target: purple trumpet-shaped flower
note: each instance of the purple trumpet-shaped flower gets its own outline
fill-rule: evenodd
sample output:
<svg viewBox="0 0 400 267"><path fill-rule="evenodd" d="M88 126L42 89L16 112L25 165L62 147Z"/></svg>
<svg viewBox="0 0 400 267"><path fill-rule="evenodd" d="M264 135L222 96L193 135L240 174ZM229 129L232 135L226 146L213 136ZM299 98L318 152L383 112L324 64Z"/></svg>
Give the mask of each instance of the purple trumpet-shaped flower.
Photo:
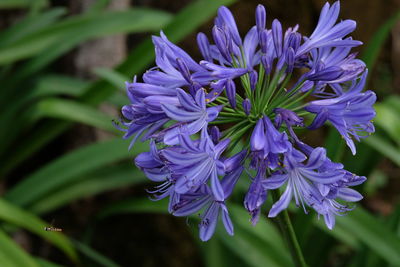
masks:
<svg viewBox="0 0 400 267"><path fill-rule="evenodd" d="M291 145L285 132L282 133L278 131L267 116L262 117L264 118L259 119L252 133L250 141L250 145L251 151L263 151L263 158L265 158L271 153L275 154L287 152L291 147Z"/></svg>
<svg viewBox="0 0 400 267"><path fill-rule="evenodd" d="M143 76L143 80L147 83L173 89L178 87L187 86L194 88L198 88L207 81L200 79L196 79L191 73L201 73L206 71L201 65L193 60L187 53L177 46L169 41L165 35L161 31L161 37L153 36L153 42L155 46L157 69L154 68L146 72Z"/></svg>
<svg viewBox="0 0 400 267"><path fill-rule="evenodd" d="M170 149L166 149L161 152L164 158L169 162L172 173L179 173L175 186L175 191L180 194L184 194L195 189L204 184L210 181L212 191L216 200L224 201L225 197L218 175L222 175L225 174L225 167L223 163L220 159L221 154L226 148L230 142L229 138L224 140L215 145L214 144L208 134L205 127L201 132L201 138L195 142L189 138L190 136L186 129L181 129L179 136L178 134L180 147L183 150L178 152Z"/></svg>
<svg viewBox="0 0 400 267"><path fill-rule="evenodd" d="M163 112L161 108L160 101L165 102L163 103L177 104L176 90L169 89L162 87L144 83L137 83L136 79L131 83L126 83L128 96L131 102L131 104L123 106L121 112L126 121L120 121L124 128L118 127L118 129L125 132L124 138L134 137L130 145L130 148L143 133L141 140L143 141L149 138L154 133L160 129L169 119Z"/></svg>
<svg viewBox="0 0 400 267"><path fill-rule="evenodd" d="M300 117L294 112L290 110L281 108L277 108L273 110L276 115L275 120L275 124L278 129L279 129L283 122L284 123L285 123L287 127L298 126L304 126L303 119L304 121L304 119Z"/></svg>
<svg viewBox="0 0 400 267"><path fill-rule="evenodd" d="M160 200L169 197L168 211L172 213L174 205L180 200L180 195L175 192L174 187L175 182L175 178L171 171L164 161L160 156L155 144L153 140L150 144L150 152L144 152L140 154L136 157L135 162L136 166L143 171L148 178L152 181L157 182L161 182L161 185L156 186L155 190L148 191L153 194L153 200Z"/></svg>
<svg viewBox="0 0 400 267"><path fill-rule="evenodd" d="M357 46L363 44L359 41L357 41L350 39L342 39L347 35L355 30L356 26L356 22L352 20L345 20L340 22L335 25L336 21L337 21L340 9L340 2L336 1L331 7L329 3L325 4L321 12L317 26L314 31L311 35L299 48L296 52L296 56L300 56L310 51L311 49L325 47L343 47L341 46L352 47Z"/></svg>
<svg viewBox="0 0 400 267"><path fill-rule="evenodd" d="M242 105L244 111L246 115L249 115L251 111L251 103L249 99L247 98L243 100Z"/></svg>
<svg viewBox="0 0 400 267"><path fill-rule="evenodd" d="M263 181L265 181L266 173L267 166L264 164L260 164L262 165L258 168L256 176L253 178L244 200L244 205L247 211L250 213L253 226L256 225L259 219L261 207L264 203L267 197L267 192L263 185Z"/></svg>
<svg viewBox="0 0 400 267"><path fill-rule="evenodd" d="M327 83L332 84L341 83L354 80L364 71L366 66L364 62L358 59L355 59L356 54L354 53L349 55L351 48L349 47L338 47L334 48L328 47L315 49L311 50L311 59L308 65L311 69L308 75L308 80L318 81L316 92L320 96L332 97L333 95L326 92L321 92Z"/></svg>
<svg viewBox="0 0 400 267"><path fill-rule="evenodd" d="M187 128L190 135L194 134L198 132L202 129L207 127L207 123L215 119L220 111L221 107L218 106L214 107L206 108L206 101L205 94L203 90L198 90L194 98L189 94L180 89L176 90L181 107L166 103L161 105L162 109L168 117L180 123L186 123ZM174 145L178 143L178 137L180 133L180 127L175 127L166 131L164 138L164 143L170 145Z"/></svg>
<svg viewBox="0 0 400 267"><path fill-rule="evenodd" d="M309 206L316 201L321 201L322 197L315 183L322 184L331 184L337 182L343 178L345 173L343 170L335 169L325 170L323 173L317 170L326 162L326 154L325 149L319 147L313 150L306 163L302 163L306 160L306 156L302 153L294 149L291 151L285 154L283 171L275 173L263 182L265 189L275 189L279 188L286 183L286 189L280 198L272 207L269 213L268 217L274 217L282 211L287 208L293 196L297 206L302 206L306 213L305 205Z"/></svg>
<svg viewBox="0 0 400 267"><path fill-rule="evenodd" d="M188 216L196 213L205 207L205 210L201 216L201 221L199 225L200 231L200 239L205 242L211 238L215 231L219 216L220 216L226 230L229 235L233 235L233 224L229 216L228 210L225 204L225 199L230 196L236 183L238 180L243 170L242 166L227 174L225 176L221 181L221 186L225 196L224 200L221 200L216 199L209 187L205 186L201 188L197 191L191 194L181 196L181 202L177 203L173 211L173 215L178 216Z"/></svg>
<svg viewBox="0 0 400 267"><path fill-rule="evenodd" d="M329 120L346 141L353 154L357 153L352 137L358 141L363 138L374 132L374 127L371 120L375 117L376 113L372 107L376 100L376 96L374 92L368 91L361 93L366 81L367 72L366 71L358 82L354 82L348 91L335 98L312 101L305 109L310 112L317 114L313 122L308 128L314 129L322 126L325 121Z"/></svg>

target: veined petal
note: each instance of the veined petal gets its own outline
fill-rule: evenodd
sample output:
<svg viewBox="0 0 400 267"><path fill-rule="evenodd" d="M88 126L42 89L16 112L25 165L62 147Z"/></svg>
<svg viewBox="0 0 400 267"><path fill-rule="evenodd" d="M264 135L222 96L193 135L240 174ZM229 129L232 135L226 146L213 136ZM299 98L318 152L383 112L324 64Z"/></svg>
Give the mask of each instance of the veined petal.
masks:
<svg viewBox="0 0 400 267"><path fill-rule="evenodd" d="M342 199L346 201L353 202L359 201L364 198L363 197L359 192L350 188L343 188L338 191L337 197Z"/></svg>
<svg viewBox="0 0 400 267"><path fill-rule="evenodd" d="M175 216L181 217L184 216L189 216L196 213L203 208L206 204L210 203L212 200L210 196L206 196L201 198L184 205L181 207L175 210L174 210L172 214Z"/></svg>
<svg viewBox="0 0 400 267"><path fill-rule="evenodd" d="M288 184L285 191L277 202L273 204L273 205L268 215L268 217L275 217L283 210L287 208L292 198L292 187L290 183L288 183Z"/></svg>
<svg viewBox="0 0 400 267"><path fill-rule="evenodd" d="M218 220L219 210L219 206L218 204L214 202L206 211L202 220L199 226L200 230L199 232L200 238L202 241L207 241L211 238L215 231L216 225Z"/></svg>
<svg viewBox="0 0 400 267"><path fill-rule="evenodd" d="M183 90L178 88L177 90L177 94L180 104L187 110L193 112L197 112L201 111L201 108L195 104L194 99L188 94Z"/></svg>
<svg viewBox="0 0 400 267"><path fill-rule="evenodd" d="M161 106L166 115L172 119L181 122L189 122L197 119L202 116L203 112L191 112L180 109L173 105L169 104L162 104Z"/></svg>
<svg viewBox="0 0 400 267"><path fill-rule="evenodd" d="M286 174L275 174L270 177L262 181L262 184L265 189L275 189L279 188L287 181L288 177L288 175Z"/></svg>
<svg viewBox="0 0 400 267"><path fill-rule="evenodd" d="M320 167L325 161L326 159L326 151L324 148L320 147L314 149L309 157L306 167L309 169L316 169Z"/></svg>
<svg viewBox="0 0 400 267"><path fill-rule="evenodd" d="M223 201L225 198L224 191L218 177L217 173L218 172L214 169L211 174L211 187L214 197L216 201Z"/></svg>
<svg viewBox="0 0 400 267"><path fill-rule="evenodd" d="M325 172L321 173L310 170L305 169L303 168L299 168L298 170L303 176L304 177L315 182L321 183L323 184L327 184L336 182L343 178L344 174L344 172L339 171Z"/></svg>
<svg viewBox="0 0 400 267"><path fill-rule="evenodd" d="M222 221L226 230L228 234L232 236L234 233L234 229L233 224L231 220L227 209L224 204L220 204L221 206L220 210L221 214Z"/></svg>
<svg viewBox="0 0 400 267"><path fill-rule="evenodd" d="M266 139L265 130L264 126L263 119L259 119L255 127L251 136L250 143L252 152L253 151L259 151L263 149L266 143Z"/></svg>
<svg viewBox="0 0 400 267"><path fill-rule="evenodd" d="M177 165L181 165L186 166L202 162L209 157L208 156L208 155L204 153L199 154L191 153L182 154L182 153L166 149L161 151L162 155L169 161Z"/></svg>

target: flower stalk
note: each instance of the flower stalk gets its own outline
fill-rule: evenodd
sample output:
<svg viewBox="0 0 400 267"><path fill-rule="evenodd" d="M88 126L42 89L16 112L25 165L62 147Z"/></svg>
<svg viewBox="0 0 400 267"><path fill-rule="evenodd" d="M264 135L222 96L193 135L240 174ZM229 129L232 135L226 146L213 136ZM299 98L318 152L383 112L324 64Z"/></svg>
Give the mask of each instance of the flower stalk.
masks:
<svg viewBox="0 0 400 267"><path fill-rule="evenodd" d="M307 265L300 246L297 239L296 235L287 210L280 213L276 219L278 223L281 232L285 240L290 251L291 256L294 263L296 267L307 267ZM273 190L271 193L274 201L276 201L280 198L277 190Z"/></svg>

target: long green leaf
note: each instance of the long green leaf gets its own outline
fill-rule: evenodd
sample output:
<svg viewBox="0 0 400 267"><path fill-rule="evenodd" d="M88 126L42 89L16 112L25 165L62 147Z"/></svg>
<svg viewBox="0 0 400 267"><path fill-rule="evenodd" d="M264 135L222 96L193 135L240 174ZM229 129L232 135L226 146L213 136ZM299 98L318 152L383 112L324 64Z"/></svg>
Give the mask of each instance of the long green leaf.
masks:
<svg viewBox="0 0 400 267"><path fill-rule="evenodd" d="M341 226L368 246L372 250L381 256L388 262L394 264L395 266L399 266L400 260L400 239L395 236L392 232L390 232L384 224L359 206L347 216L337 216L337 224Z"/></svg>
<svg viewBox="0 0 400 267"><path fill-rule="evenodd" d="M125 93L125 82L129 80L129 78L111 69L101 68L95 68L93 72L98 76L106 81L107 81L121 91Z"/></svg>
<svg viewBox="0 0 400 267"><path fill-rule="evenodd" d="M397 111L385 102L377 104L374 107L377 113L377 115L375 119L374 120L376 124L377 125L384 129L393 140L399 145L400 145L400 121L399 112ZM400 100L398 104L400 105Z"/></svg>
<svg viewBox="0 0 400 267"><path fill-rule="evenodd" d="M53 191L48 195L34 203L34 204L28 209L36 214L41 214L49 212L78 199L90 196L118 188L130 186L148 181L141 172L130 163L127 165L118 165L100 169L92 173L87 174L80 178L73 184L64 186L56 191Z"/></svg>
<svg viewBox="0 0 400 267"><path fill-rule="evenodd" d="M76 150L62 157L55 160L23 180L5 194L5 198L20 206L26 206L31 204L35 201L71 182L79 178L86 173L97 169L111 163L127 158L129 155L127 148L128 143L124 140L118 138L107 141L90 145ZM146 143L137 143L133 150L137 153L144 151L146 147Z"/></svg>
<svg viewBox="0 0 400 267"><path fill-rule="evenodd" d="M229 211L235 224L235 236L236 234L236 229L240 228L244 231L256 237L263 243L262 247L257 249L276 264L280 266L288 266L293 264L288 250L282 239L282 237L275 226L273 225L271 220L267 220L262 217L256 226L252 226L249 219L249 215L242 206L234 204L229 204Z"/></svg>
<svg viewBox="0 0 400 267"><path fill-rule="evenodd" d="M226 234L224 230L216 232L216 237L222 240L225 245L236 253L241 258L251 266L288 266L292 264L287 251L284 246L281 238L277 233L275 228L265 222L260 222L256 228L252 228L245 211L232 204L230 207L233 221L235 224L235 234L232 238ZM126 200L109 206L102 210L98 215L99 219L107 217L112 215L124 213L149 213L147 212L164 213L167 211L167 201L165 200L154 202L144 199L134 199L132 200Z"/></svg>
<svg viewBox="0 0 400 267"><path fill-rule="evenodd" d="M170 15L164 12L147 9L136 8L132 10L106 12L72 17L39 32L35 33L9 45L8 47L0 48L0 64L6 64L32 56L54 45L62 40L67 41L71 38L74 38L76 44L90 38L99 37L114 34L128 32L140 32L156 30L160 28L166 21L170 20Z"/></svg>
<svg viewBox="0 0 400 267"><path fill-rule="evenodd" d="M241 228L237 228L239 229L235 229L235 235L231 237L224 233L220 233L218 230L216 233L219 239L230 249L238 256L244 260L249 266L258 267L263 267L267 266L271 267L276 266L283 266L285 265L280 265L271 258L265 245L257 236L252 235Z"/></svg>
<svg viewBox="0 0 400 267"><path fill-rule="evenodd" d="M29 267L39 267L39 266L32 257L31 257L20 247L0 229L0 262L1 266L8 267L24 266Z"/></svg>
<svg viewBox="0 0 400 267"><path fill-rule="evenodd" d="M367 46L365 50L362 55L362 59L366 62L367 68L372 69L378 57L380 51L385 41L386 41L390 34L391 29L392 29L395 24L400 18L400 12L398 11L394 16L390 18L384 23L367 43Z"/></svg>
<svg viewBox="0 0 400 267"><path fill-rule="evenodd" d="M88 246L83 243L73 239L73 243L77 249L77 250L90 259L97 263L96 266L112 267L116 267L120 266L111 260L93 249L89 246Z"/></svg>
<svg viewBox="0 0 400 267"><path fill-rule="evenodd" d="M24 8L28 7L32 4L31 1L27 0L1 0L0 3L0 9L20 8Z"/></svg>
<svg viewBox="0 0 400 267"><path fill-rule="evenodd" d="M380 153L388 158L392 161L399 166L400 166L400 149L383 138L379 136L377 135L379 134L373 134L375 135L369 137L364 140L363 141L370 146Z"/></svg>
<svg viewBox="0 0 400 267"><path fill-rule="evenodd" d="M9 125L9 127L3 129L0 133L0 151L6 151L7 147L11 146L14 141L20 136L21 132L26 131L26 128L31 126L33 121L31 108L36 105L36 101L40 98L47 96L63 95L72 96L77 96L81 95L87 83L81 80L60 75L47 75L39 80L34 90L22 95L22 96L13 101L12 105L5 109L0 116L0 125ZM88 115L82 114L78 114L81 119L83 115L89 123L92 119L87 118L89 114ZM109 119L102 121L104 126L105 121L109 122ZM110 123L105 127L110 127ZM70 113L65 115L70 116ZM54 115L51 112L50 115Z"/></svg>
<svg viewBox="0 0 400 267"><path fill-rule="evenodd" d="M68 256L74 261L78 260L77 259L77 255L72 245L69 241L63 234L56 232L52 232L44 231L44 227L49 226L34 215L23 210L16 206L1 198L0 199L0 219L10 223L28 230L49 241L64 252Z"/></svg>
<svg viewBox="0 0 400 267"><path fill-rule="evenodd" d="M32 114L32 120L35 121L39 119L44 117L53 118L72 121L81 123L112 132L118 132L112 124L112 117L90 106L85 105L72 100L68 100L57 98L46 98L35 105L34 110Z"/></svg>
<svg viewBox="0 0 400 267"><path fill-rule="evenodd" d="M67 9L63 8L55 8L48 11L37 16L28 16L24 18L7 29L0 33L0 47L4 47L13 43L17 41L46 27L57 21L62 15L66 14Z"/></svg>
<svg viewBox="0 0 400 267"><path fill-rule="evenodd" d="M141 199L130 199L114 203L102 209L97 216L100 219L117 214L134 213L167 213L167 207L168 203L166 199L161 200L156 202L150 201L147 199L139 198Z"/></svg>
<svg viewBox="0 0 400 267"><path fill-rule="evenodd" d="M234 2L234 0L202 0L189 5L179 13L166 28L166 33L174 38L170 40L177 42L181 40L188 32L181 31L184 29L194 29L214 15L218 6L223 4L227 5ZM52 140L68 128L69 123L53 121L40 128L36 129L32 134L30 140L21 140L18 145L14 147L13 152L3 159L4 168L0 168L0 175L4 174L13 168L40 148ZM134 53L145 56L136 58L132 56L126 59L127 60L116 69L121 73L127 75L131 75L135 72L130 73L129 69L134 65L138 64L142 71L154 57L153 48L151 44L149 46L144 43L137 48ZM87 102L95 105L102 102L115 92L114 88L108 85L104 80L103 82L98 82L88 88L84 98ZM192 16L197 16L198 14L202 20L192 20ZM184 21L185 26L178 24L178 21ZM200 15L198 13L206 14L207 16ZM146 55L151 56L146 59ZM187 18L185 22L183 18ZM205 5L206 2L210 5Z"/></svg>
<svg viewBox="0 0 400 267"><path fill-rule="evenodd" d="M40 267L64 267L61 265L57 264L53 262L51 262L41 258L36 258L36 260Z"/></svg>
<svg viewBox="0 0 400 267"><path fill-rule="evenodd" d="M35 98L47 96L64 95L74 97L78 97L84 92L84 88L88 86L88 82L80 79L62 75L53 74L49 74L44 76L39 80L31 94L30 98Z"/></svg>
<svg viewBox="0 0 400 267"><path fill-rule="evenodd" d="M198 0L186 7L175 16L174 19L163 28L164 33L168 36L169 40L173 42L178 42L202 24L206 22L211 16L215 14L217 9L222 5L228 5L233 3L237 0ZM151 63L154 58L154 49L150 39L149 38L139 45L131 52L123 63L115 69L120 73L132 77L132 76L141 72ZM84 99L90 103L96 104L107 98L115 92L115 89L104 81L100 81L90 87L84 97Z"/></svg>

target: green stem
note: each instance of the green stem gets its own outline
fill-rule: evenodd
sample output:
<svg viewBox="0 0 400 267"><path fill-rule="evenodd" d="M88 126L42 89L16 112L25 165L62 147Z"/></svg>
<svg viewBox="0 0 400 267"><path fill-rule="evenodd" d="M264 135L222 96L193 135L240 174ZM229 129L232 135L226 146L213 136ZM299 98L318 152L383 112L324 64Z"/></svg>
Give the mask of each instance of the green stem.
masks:
<svg viewBox="0 0 400 267"><path fill-rule="evenodd" d="M293 260L295 264L295 266L300 267L307 267L306 263L299 244L293 227L290 218L286 209L285 208L278 216L278 223L281 231L285 238L291 254ZM279 200L279 195L277 190L273 190L272 192L272 196L274 201L275 202Z"/></svg>

